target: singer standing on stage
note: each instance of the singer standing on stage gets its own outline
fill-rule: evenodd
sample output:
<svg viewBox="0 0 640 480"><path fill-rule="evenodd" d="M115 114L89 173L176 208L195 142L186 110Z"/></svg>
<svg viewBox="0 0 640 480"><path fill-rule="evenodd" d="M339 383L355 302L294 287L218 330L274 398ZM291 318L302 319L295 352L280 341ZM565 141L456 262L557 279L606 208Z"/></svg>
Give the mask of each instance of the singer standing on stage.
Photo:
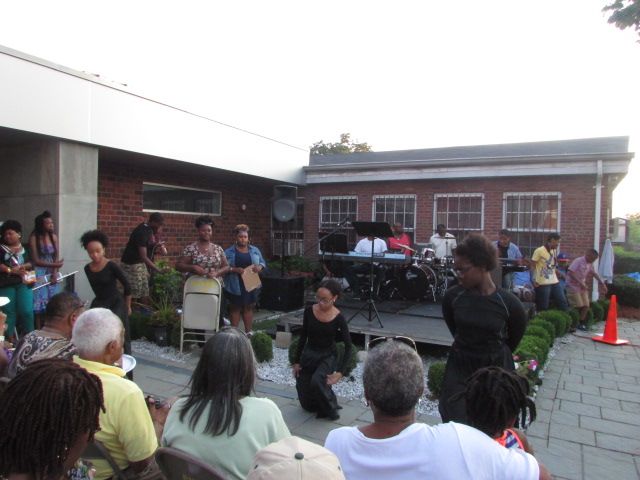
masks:
<svg viewBox="0 0 640 480"><path fill-rule="evenodd" d="M430 239L430 243L434 245L434 256L440 259L445 257L454 255L457 246L455 237L451 234L447 232L447 227L443 224L438 224L436 232Z"/></svg>
<svg viewBox="0 0 640 480"><path fill-rule="evenodd" d="M339 419L337 399L331 387L341 379L351 356L351 341L348 326L344 317L334 305L342 293L342 286L335 280L324 280L316 292L316 304L306 307L304 311L302 332L299 341L293 368L293 373L296 379L296 387L301 405L306 411L317 412L317 418ZM341 364L338 367L338 354L336 338L340 338L344 343L345 349Z"/></svg>

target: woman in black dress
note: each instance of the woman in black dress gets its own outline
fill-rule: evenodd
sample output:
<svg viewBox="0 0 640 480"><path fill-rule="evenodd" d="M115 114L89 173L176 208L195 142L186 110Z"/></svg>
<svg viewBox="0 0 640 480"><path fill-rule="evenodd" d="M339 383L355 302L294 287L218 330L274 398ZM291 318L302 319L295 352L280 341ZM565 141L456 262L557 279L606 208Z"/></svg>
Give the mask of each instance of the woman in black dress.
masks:
<svg viewBox="0 0 640 480"><path fill-rule="evenodd" d="M465 390L465 380L478 369L489 366L498 366L508 370L514 370L513 351L518 345L524 333L526 322L526 314L520 301L510 292L494 284L489 273L497 266L498 259L497 250L490 240L480 234L470 234L457 247L455 254L455 271L459 284L449 289L444 296L442 307L444 319L454 339L446 365L442 392L440 396L439 409L443 422L453 421L466 424L466 415L464 397L454 402L450 401L451 397Z"/></svg>
<svg viewBox="0 0 640 480"><path fill-rule="evenodd" d="M93 291L96 296L91 304L91 308L105 308L110 310L120 318L125 328L125 336L124 353L131 354L131 342L128 316L131 314L131 285L119 265L105 257L106 249L109 243L108 236L103 231L97 230L84 232L81 238L81 243L93 261L85 266L84 270ZM124 295L118 290L116 280L122 284L124 291Z"/></svg>
<svg viewBox="0 0 640 480"><path fill-rule="evenodd" d="M339 407L336 397L331 387L341 379L351 355L351 341L348 326L345 319L335 305L342 292L342 286L335 280L326 280L321 283L316 295L317 303L311 306L306 307L304 312L302 333L300 337L293 370L296 381L296 387L301 405L305 410L318 412L317 417L335 420L339 418L337 411ZM341 365L338 366L338 352L335 338L339 338L345 343L345 350Z"/></svg>

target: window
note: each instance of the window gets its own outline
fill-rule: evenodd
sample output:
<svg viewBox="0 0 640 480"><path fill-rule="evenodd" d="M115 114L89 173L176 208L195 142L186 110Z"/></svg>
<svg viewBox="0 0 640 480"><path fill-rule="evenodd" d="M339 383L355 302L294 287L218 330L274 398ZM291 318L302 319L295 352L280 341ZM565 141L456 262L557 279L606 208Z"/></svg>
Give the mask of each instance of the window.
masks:
<svg viewBox="0 0 640 480"><path fill-rule="evenodd" d="M560 223L560 193L505 193L503 197L503 226L512 232L512 240L520 249L523 255L531 256L534 250L545 243L547 234L559 231Z"/></svg>
<svg viewBox="0 0 640 480"><path fill-rule="evenodd" d="M436 194L434 203L435 207L434 218L435 219L434 232L438 224L443 224L447 227L447 231L455 236L457 241L461 241L469 232L483 232L483 222L484 198L483 194Z"/></svg>
<svg viewBox="0 0 640 480"><path fill-rule="evenodd" d="M221 215L221 196L220 192L156 184L148 183L143 183L143 209L146 211L160 211L174 213L206 214L213 215Z"/></svg>
<svg viewBox="0 0 640 480"><path fill-rule="evenodd" d="M416 206L416 195L386 195L384 196L373 196L373 211L374 221L379 222L386 222L392 226L396 223L402 223L404 230L413 240L413 233L415 230Z"/></svg>
<svg viewBox="0 0 640 480"><path fill-rule="evenodd" d="M284 255L287 256L295 255L304 253L304 198L298 197L296 200L296 211L295 218L288 222L281 222L274 218L273 211L271 216L272 220L272 255L281 256L284 247ZM282 241L284 237L284 245Z"/></svg>
<svg viewBox="0 0 640 480"><path fill-rule="evenodd" d="M350 197L320 197L319 229L331 231L342 221L349 216L350 222L347 222L342 228L343 232L347 233L347 242L350 249L355 248L356 240L357 236L351 224L351 222L357 220L357 197L354 196Z"/></svg>

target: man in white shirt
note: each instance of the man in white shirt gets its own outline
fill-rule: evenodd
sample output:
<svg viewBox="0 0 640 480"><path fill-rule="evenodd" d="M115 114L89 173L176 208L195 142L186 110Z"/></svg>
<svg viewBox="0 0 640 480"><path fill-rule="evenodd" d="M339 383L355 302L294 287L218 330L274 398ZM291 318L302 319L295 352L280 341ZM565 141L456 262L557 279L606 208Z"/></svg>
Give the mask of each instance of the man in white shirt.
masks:
<svg viewBox="0 0 640 480"><path fill-rule="evenodd" d="M433 244L435 258L441 258L454 255L457 245L455 237L446 231L446 226L443 224L438 224L436 232L430 239L430 243Z"/></svg>
<svg viewBox="0 0 640 480"><path fill-rule="evenodd" d="M373 254L379 254L384 253L387 248L386 242L378 237L370 236L360 240L355 248L355 253L364 254L370 256L373 246ZM357 290L358 282L357 274L369 274L371 266L367 263L357 263L346 268L345 277L350 286L353 291ZM374 284L374 296L376 296L378 291L379 286L384 276L384 268L377 262L373 262Z"/></svg>

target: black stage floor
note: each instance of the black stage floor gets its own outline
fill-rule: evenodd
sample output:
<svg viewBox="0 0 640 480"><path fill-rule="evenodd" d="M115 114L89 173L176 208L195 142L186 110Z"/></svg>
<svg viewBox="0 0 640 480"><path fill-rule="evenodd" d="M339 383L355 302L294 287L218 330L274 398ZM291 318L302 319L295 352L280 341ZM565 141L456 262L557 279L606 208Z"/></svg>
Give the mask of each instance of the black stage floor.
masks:
<svg viewBox="0 0 640 480"><path fill-rule="evenodd" d="M346 299L342 298L336 305L349 322L350 333L365 335L365 344L373 337L382 336L407 336L420 343L451 346L453 339L443 319L440 302L426 301L383 300L377 301L370 307L366 300ZM281 320L287 330L293 325L302 325L302 312L286 314ZM372 322L370 322L370 309Z"/></svg>

